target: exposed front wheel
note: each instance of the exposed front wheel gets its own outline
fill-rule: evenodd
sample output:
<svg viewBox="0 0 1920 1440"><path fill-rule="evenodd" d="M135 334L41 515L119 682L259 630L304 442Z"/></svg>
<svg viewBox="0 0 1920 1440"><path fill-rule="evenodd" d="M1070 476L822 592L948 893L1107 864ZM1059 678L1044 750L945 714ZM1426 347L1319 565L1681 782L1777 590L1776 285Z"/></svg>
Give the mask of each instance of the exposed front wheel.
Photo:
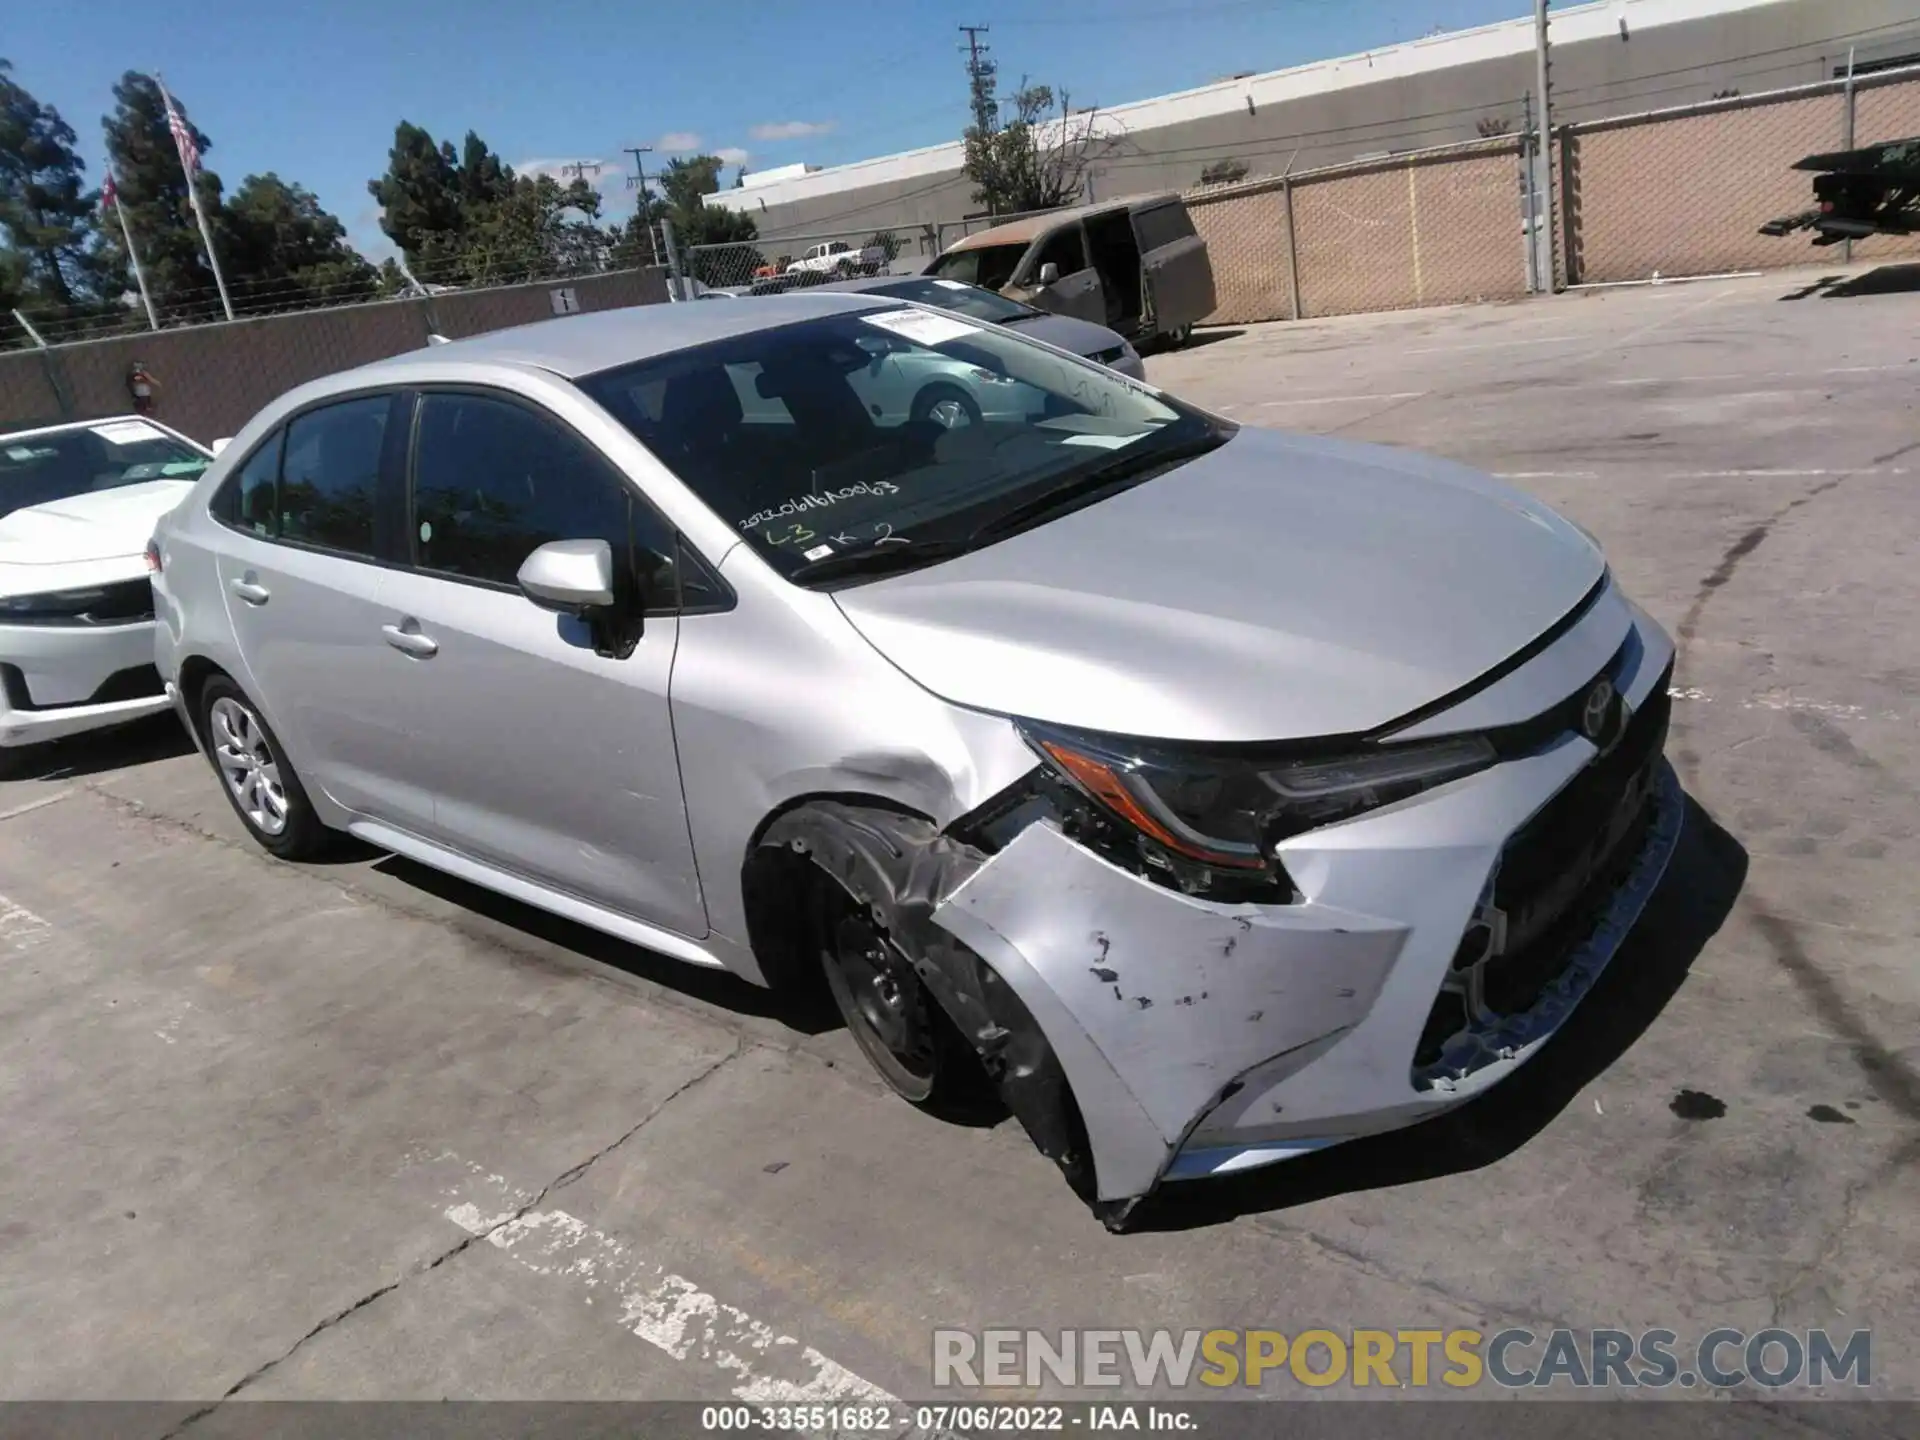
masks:
<svg viewBox="0 0 1920 1440"><path fill-rule="evenodd" d="M828 989L854 1041L889 1088L913 1104L939 1110L978 1083L978 1063L920 977L868 911L823 876L813 887L813 936Z"/></svg>
<svg viewBox="0 0 1920 1440"><path fill-rule="evenodd" d="M270 853L287 860L309 859L325 850L330 838L278 741L253 704L230 678L216 674L203 685L197 705L201 734L226 796L253 839Z"/></svg>
<svg viewBox="0 0 1920 1440"><path fill-rule="evenodd" d="M1187 323L1165 333L1163 342L1168 349L1181 349L1188 344L1191 339L1193 328L1192 323Z"/></svg>

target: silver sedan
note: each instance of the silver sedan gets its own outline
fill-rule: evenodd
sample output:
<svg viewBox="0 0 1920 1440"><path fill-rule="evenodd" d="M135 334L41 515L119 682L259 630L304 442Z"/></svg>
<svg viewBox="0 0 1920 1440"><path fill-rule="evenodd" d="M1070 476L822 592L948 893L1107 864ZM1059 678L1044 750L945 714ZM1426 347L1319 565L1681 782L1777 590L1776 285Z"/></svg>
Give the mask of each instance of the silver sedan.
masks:
<svg viewBox="0 0 1920 1440"><path fill-rule="evenodd" d="M157 534L158 667L229 798L261 846L294 859L342 832L669 955L775 986L824 986L879 1074L907 1100L933 1107L990 1083L1094 1210L1116 1228L1155 1187L1270 1163L1439 1114L1515 1074L1586 997L1663 872L1681 824L1681 795L1663 756L1673 643L1621 590L1590 537L1537 502L1450 461L1243 427L1015 331L890 298L813 292L744 304L659 306L590 314L437 346L312 383L274 402L240 433ZM1042 400L959 428L867 403L857 381L879 354L978 367Z"/></svg>

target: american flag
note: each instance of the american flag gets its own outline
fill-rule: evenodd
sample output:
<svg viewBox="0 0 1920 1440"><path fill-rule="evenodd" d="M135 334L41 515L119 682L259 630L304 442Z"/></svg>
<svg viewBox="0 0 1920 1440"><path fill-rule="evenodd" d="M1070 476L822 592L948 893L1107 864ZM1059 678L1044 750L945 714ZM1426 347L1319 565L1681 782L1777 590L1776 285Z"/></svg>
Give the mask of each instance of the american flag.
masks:
<svg viewBox="0 0 1920 1440"><path fill-rule="evenodd" d="M113 176L110 172L104 180L100 190L102 212L113 207L117 200L117 187Z"/></svg>
<svg viewBox="0 0 1920 1440"><path fill-rule="evenodd" d="M200 168L200 155L191 128L173 106L169 97L166 102L169 125L184 170L190 176L197 174Z"/></svg>

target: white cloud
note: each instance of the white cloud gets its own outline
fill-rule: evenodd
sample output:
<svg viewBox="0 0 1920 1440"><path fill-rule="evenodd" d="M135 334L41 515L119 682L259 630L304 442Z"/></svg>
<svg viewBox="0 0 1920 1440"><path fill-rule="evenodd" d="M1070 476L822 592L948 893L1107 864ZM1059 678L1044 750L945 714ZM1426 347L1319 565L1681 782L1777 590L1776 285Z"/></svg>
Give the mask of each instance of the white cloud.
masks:
<svg viewBox="0 0 1920 1440"><path fill-rule="evenodd" d="M737 147L723 147L713 152L724 163L729 166L744 165L751 157L751 152Z"/></svg>
<svg viewBox="0 0 1920 1440"><path fill-rule="evenodd" d="M698 151L702 144L702 137L696 132L669 132L658 139L654 148L661 152L687 152Z"/></svg>
<svg viewBox="0 0 1920 1440"><path fill-rule="evenodd" d="M805 138L829 133L836 128L837 122L831 120L818 122L792 120L781 122L771 122L754 125L749 132L752 138L762 141L781 141Z"/></svg>

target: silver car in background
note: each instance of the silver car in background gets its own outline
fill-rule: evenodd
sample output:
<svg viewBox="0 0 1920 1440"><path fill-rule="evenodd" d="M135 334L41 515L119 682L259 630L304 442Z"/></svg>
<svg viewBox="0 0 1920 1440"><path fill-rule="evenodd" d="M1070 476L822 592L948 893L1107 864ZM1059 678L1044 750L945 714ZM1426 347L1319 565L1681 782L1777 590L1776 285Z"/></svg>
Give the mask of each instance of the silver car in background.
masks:
<svg viewBox="0 0 1920 1440"><path fill-rule="evenodd" d="M939 308L968 319L1003 325L1111 368L1133 379L1146 379L1142 357L1128 341L1108 327L1066 315L1050 313L983 288L956 280L921 276L879 276L828 283L822 289L880 296Z"/></svg>
<svg viewBox="0 0 1920 1440"><path fill-rule="evenodd" d="M886 298L813 292L745 304L657 306L589 314L458 341L323 379L277 400L245 428L159 532L157 663L230 799L259 844L286 858L314 853L337 830L671 956L771 985L825 984L874 1068L906 1099L936 1108L985 1076L1085 1200L1115 1228L1159 1185L1255 1167L1439 1114L1513 1075L1587 995L1658 881L1676 842L1683 802L1663 755L1673 643L1618 587L1592 539L1539 503L1459 465L1406 452L1245 428L1017 333ZM851 382L880 352L979 366L1047 397L1037 410L960 427L873 415Z"/></svg>

